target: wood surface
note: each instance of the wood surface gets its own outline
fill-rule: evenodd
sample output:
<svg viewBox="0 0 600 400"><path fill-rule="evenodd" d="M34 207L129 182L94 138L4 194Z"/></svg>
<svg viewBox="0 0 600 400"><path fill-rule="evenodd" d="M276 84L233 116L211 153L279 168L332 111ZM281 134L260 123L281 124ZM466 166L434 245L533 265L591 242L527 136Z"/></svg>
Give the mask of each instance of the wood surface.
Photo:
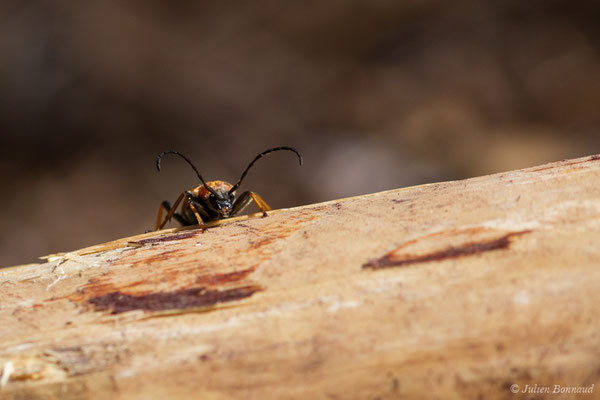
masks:
<svg viewBox="0 0 600 400"><path fill-rule="evenodd" d="M600 398L600 156L593 156L521 170L459 181L430 184L270 212L268 217L253 215L226 220L207 229L169 229L49 257L43 263L0 269L0 399L439 399ZM592 394L521 393L531 387L591 387ZM519 393L511 393L511 385L519 385Z"/></svg>

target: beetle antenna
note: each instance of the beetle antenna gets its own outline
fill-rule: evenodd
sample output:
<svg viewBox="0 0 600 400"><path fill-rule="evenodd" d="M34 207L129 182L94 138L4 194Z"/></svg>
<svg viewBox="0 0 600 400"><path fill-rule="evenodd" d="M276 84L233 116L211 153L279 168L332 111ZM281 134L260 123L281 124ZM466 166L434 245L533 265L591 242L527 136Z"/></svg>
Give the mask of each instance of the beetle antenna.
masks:
<svg viewBox="0 0 600 400"><path fill-rule="evenodd" d="M165 150L159 154L156 160L156 166L159 173L161 169L160 165L161 159L164 155L169 154L174 154L179 156L185 160L193 169L204 186L210 192L217 197L219 195L209 186L207 184L197 169L191 161L187 157L180 153L176 151L172 150Z"/></svg>
<svg viewBox="0 0 600 400"><path fill-rule="evenodd" d="M250 163L246 168L242 174L239 180L229 191L231 195L240 185L246 175L255 162L264 156L272 152L283 150L287 150L295 153L298 157L300 165L304 164L303 163L303 159L300 153L295 149L290 147L284 146L280 146L282 147L277 147L266 150L256 156Z"/></svg>

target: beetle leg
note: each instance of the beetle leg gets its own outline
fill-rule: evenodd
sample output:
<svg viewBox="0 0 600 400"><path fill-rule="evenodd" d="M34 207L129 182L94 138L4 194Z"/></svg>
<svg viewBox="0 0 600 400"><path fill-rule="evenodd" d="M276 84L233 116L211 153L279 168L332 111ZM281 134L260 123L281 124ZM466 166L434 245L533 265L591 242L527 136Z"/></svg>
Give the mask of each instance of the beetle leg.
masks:
<svg viewBox="0 0 600 400"><path fill-rule="evenodd" d="M267 217L267 211L271 211L271 207L257 194L253 192L249 192L254 201L257 205L259 209L263 212L263 217Z"/></svg>
<svg viewBox="0 0 600 400"><path fill-rule="evenodd" d="M162 215L164 209L168 213L170 212L172 207L171 206L170 202L167 201L163 201L159 209L159 214L157 220L157 230L162 220ZM185 220L185 218L176 211L172 214L172 217L176 219L182 226L190 225L189 222Z"/></svg>
<svg viewBox="0 0 600 400"><path fill-rule="evenodd" d="M242 211L245 209L252 200L248 191L243 193L238 197L236 198L232 206L232 210L230 214L232 216L233 216Z"/></svg>
<svg viewBox="0 0 600 400"><path fill-rule="evenodd" d="M163 228L170 219L176 214L176 210L180 202L182 201L184 194L182 193L177 199L172 208L168 202L163 202L159 208L159 212L157 220L156 229L154 230L159 230ZM162 218L163 209L167 209L167 215L163 221ZM182 221L183 219L178 213L175 218L181 223L184 224Z"/></svg>
<svg viewBox="0 0 600 400"><path fill-rule="evenodd" d="M187 204L193 212L195 217L203 232L205 231L205 226L204 221L201 216L200 213L204 214L206 216L208 215L201 205L195 200L195 196L190 192L186 190L185 195L188 202Z"/></svg>
<svg viewBox="0 0 600 400"><path fill-rule="evenodd" d="M231 214L232 216L240 212L253 200L259 209L263 214L263 216L267 216L266 212L272 210L269 206L259 195L255 193L250 191L246 191L241 194L235 201L233 205Z"/></svg>

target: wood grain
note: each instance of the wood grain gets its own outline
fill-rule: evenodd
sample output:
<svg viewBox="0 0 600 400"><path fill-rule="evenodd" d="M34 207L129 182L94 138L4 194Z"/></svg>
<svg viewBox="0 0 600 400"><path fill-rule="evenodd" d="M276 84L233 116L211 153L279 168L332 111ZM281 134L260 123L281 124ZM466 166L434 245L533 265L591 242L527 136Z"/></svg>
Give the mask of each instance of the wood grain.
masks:
<svg viewBox="0 0 600 400"><path fill-rule="evenodd" d="M600 398L600 157L593 156L521 170L460 181L430 184L272 212L265 218L253 214L216 224L205 231L173 229L138 236L46 258L45 263L0 269L0 399L165 399L169 398L210 399L366 399L479 398L488 399L559 398L552 394L511 393L510 385L587 387L593 391L584 398ZM577 398L584 395L562 394L560 398Z"/></svg>

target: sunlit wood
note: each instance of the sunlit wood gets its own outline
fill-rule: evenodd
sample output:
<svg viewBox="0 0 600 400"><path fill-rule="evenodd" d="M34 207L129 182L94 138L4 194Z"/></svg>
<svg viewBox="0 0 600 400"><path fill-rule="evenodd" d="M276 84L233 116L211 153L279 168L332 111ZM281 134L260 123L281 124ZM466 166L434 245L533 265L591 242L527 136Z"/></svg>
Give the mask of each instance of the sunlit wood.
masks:
<svg viewBox="0 0 600 400"><path fill-rule="evenodd" d="M0 398L55 399L172 399L391 398L498 399L515 398L510 387L593 387L599 392L600 326L600 157L586 157L527 169L465 180L412 187L307 206L236 218L209 225L206 231L191 229L154 232L76 251L46 257L45 262L0 270Z"/></svg>

